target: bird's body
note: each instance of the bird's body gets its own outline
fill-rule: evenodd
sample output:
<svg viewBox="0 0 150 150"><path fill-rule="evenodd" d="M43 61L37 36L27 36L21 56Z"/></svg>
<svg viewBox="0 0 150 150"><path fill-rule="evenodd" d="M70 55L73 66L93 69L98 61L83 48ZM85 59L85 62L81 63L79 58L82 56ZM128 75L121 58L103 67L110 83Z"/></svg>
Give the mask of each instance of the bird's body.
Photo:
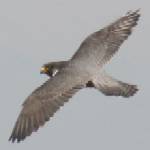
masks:
<svg viewBox="0 0 150 150"><path fill-rule="evenodd" d="M27 98L23 104L23 108L18 118L15 126L11 135L9 139L13 142L17 140L18 142L24 139L28 136L34 131L35 131L53 116L56 111L78 91L83 88L88 87L93 87L97 89L106 95L110 95L128 97L134 95L138 88L134 85L128 84L121 81L115 79L108 75L103 69L104 64L109 61L112 56L117 52L123 41L127 39L131 32L133 27L136 25L140 15L139 16L138 10L134 12L129 12L126 16L122 17L113 23L103 29L92 34L85 39L81 44L79 48L73 56L67 61L56 62L50 63L45 65L42 71L51 77L48 81L31 93L31 95Z"/></svg>

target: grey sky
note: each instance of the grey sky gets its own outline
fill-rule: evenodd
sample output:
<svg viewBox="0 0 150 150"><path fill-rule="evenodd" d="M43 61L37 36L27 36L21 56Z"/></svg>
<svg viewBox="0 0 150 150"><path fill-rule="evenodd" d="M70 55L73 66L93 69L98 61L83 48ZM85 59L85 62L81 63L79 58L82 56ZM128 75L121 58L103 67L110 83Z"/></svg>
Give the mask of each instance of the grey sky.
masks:
<svg viewBox="0 0 150 150"><path fill-rule="evenodd" d="M28 0L24 1L16 0L0 0L0 58L1 76L0 80L1 96L0 116L1 120L0 127L1 132L0 137L0 149L13 150L19 150L34 149L39 150L43 148L57 150L92 150L133 150L150 149L150 107L149 84L149 79L150 73L149 69L150 59L150 50L149 43L150 23L149 18L150 10L148 1L144 0L135 1L127 0L122 1L118 0L88 0ZM130 82L138 85L140 90L135 96L129 99L114 97L107 97L95 90L84 89L75 95L47 124L36 133L34 133L24 141L19 144L11 144L8 139L18 115L21 109L21 105L26 97L38 86L45 81L47 77L39 74L39 70L42 64L49 61L68 59L76 50L84 38L91 33L107 25L119 17L123 15L129 10L134 10L140 8L142 16L138 25L135 29L131 37L122 46L118 54L111 60L110 65L106 66L108 72L117 78L123 81Z"/></svg>

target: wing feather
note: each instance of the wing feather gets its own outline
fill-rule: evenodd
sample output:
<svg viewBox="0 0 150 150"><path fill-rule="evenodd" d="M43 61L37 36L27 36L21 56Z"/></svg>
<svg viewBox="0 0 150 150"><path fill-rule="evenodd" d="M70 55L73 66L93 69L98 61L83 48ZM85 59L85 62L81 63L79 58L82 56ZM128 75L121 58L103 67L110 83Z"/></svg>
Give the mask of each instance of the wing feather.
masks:
<svg viewBox="0 0 150 150"><path fill-rule="evenodd" d="M119 19L108 26L92 34L85 39L81 44L77 52L73 55L72 60L78 60L79 62L79 59L86 60L89 62L96 61L97 61L98 64L102 66L103 65L110 60L110 59L118 50L121 45L128 37L131 33L134 26L136 25L139 18L140 17L139 10L136 11L127 13L126 15L120 18Z"/></svg>
<svg viewBox="0 0 150 150"><path fill-rule="evenodd" d="M84 87L85 83L86 83L85 78L81 79L77 74L71 73L60 71L55 77L47 82L42 86L34 91L27 99L23 104L23 108L18 118L9 140L13 142L16 140L19 142L23 140L33 132L38 130L39 127L44 125L45 122L49 120L49 118L53 116L56 111L66 102L78 91L82 88Z"/></svg>
<svg viewBox="0 0 150 150"><path fill-rule="evenodd" d="M132 32L133 27L137 25L137 21L138 21L140 16L139 11L140 10L138 10L134 12L126 13L128 14L118 20L114 23L113 23L109 26L104 29L104 33L105 31L108 35L107 34L107 39L105 43L107 46L108 47L107 52L103 58L102 61L103 64L110 60L110 59L118 50L121 45L129 36Z"/></svg>

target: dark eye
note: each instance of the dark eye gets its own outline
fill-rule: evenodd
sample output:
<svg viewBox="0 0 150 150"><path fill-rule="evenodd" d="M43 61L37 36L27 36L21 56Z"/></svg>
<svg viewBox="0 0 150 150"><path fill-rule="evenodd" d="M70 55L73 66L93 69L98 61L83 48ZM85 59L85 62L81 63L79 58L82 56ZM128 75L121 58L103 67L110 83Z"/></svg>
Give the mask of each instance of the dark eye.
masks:
<svg viewBox="0 0 150 150"><path fill-rule="evenodd" d="M53 67L55 66L51 65L51 69L55 68Z"/></svg>

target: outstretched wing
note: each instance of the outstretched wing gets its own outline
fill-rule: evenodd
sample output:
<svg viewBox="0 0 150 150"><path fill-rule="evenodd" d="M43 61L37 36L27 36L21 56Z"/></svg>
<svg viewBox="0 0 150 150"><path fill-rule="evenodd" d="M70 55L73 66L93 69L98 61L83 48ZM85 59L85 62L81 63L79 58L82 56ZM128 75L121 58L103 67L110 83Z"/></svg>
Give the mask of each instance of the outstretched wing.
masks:
<svg viewBox="0 0 150 150"><path fill-rule="evenodd" d="M138 10L134 12L128 12L127 14L108 26L99 31L96 32L87 37L82 43L79 48L77 52L73 55L72 59L78 59L89 58L88 62L89 61L97 61L98 64L102 65L108 61L109 61L111 57L115 54L121 45L128 37L131 33L133 27L136 25L139 18L140 17L139 10Z"/></svg>
<svg viewBox="0 0 150 150"><path fill-rule="evenodd" d="M64 105L64 102L67 102L77 91L83 87L87 81L86 82L86 77L83 77L81 73L79 75L78 72L76 72L68 69L66 70L61 70L56 76L49 80L40 87L35 90L26 100L23 104L23 108L18 118L11 135L9 139L9 140L13 142L16 140L18 142L26 138L26 136L29 136L33 131L37 131L37 130L40 126L44 125L45 122L49 120L49 118L53 116L53 115L60 107Z"/></svg>

